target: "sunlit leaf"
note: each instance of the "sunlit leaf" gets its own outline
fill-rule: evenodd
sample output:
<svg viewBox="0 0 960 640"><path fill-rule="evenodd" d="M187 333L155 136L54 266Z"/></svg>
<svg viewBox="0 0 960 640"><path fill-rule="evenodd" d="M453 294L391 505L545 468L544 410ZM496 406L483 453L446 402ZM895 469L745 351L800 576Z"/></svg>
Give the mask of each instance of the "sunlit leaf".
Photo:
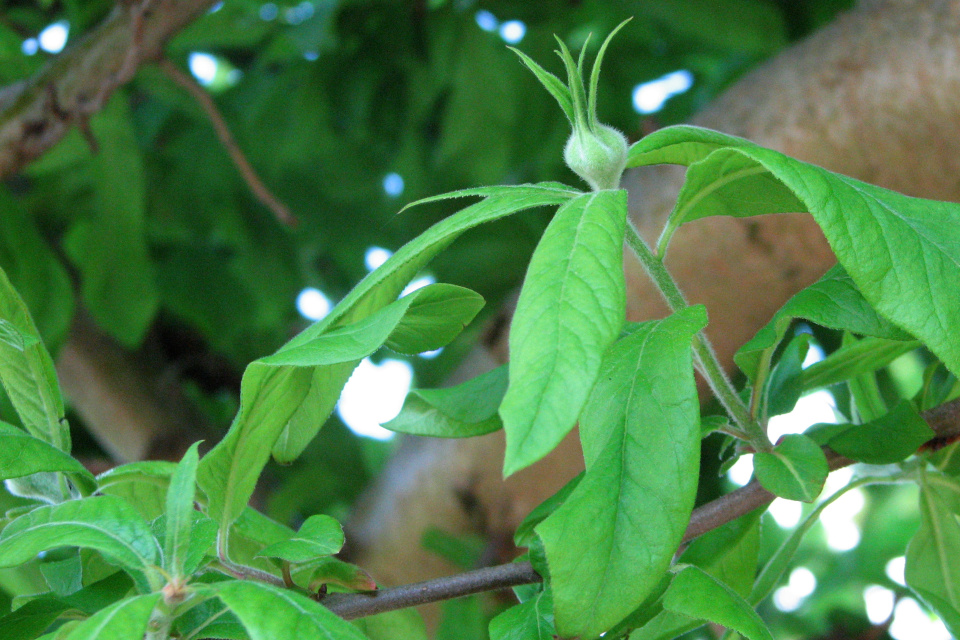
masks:
<svg viewBox="0 0 960 640"><path fill-rule="evenodd" d="M773 640L773 636L761 618L743 598L729 587L697 567L687 566L675 576L663 599L664 608L696 619L707 620L737 631L751 640Z"/></svg>
<svg viewBox="0 0 960 640"><path fill-rule="evenodd" d="M286 540L272 544L264 548L258 555L262 556L279 558L288 562L297 563L309 561L321 556L329 556L339 552L344 542L343 530L339 522L332 517L320 514L308 517L294 536Z"/></svg>
<svg viewBox="0 0 960 640"><path fill-rule="evenodd" d="M545 232L532 258L510 328L510 358L509 385L500 408L507 444L503 474L509 475L535 462L551 451L574 426L597 376L604 351L616 338L624 322L625 288L622 263L626 210L626 191L601 191L580 196L561 207Z"/></svg>
<svg viewBox="0 0 960 640"><path fill-rule="evenodd" d="M596 386L580 421L580 431L587 473L563 504L535 528L544 544L549 565L557 628L560 635L592 638L621 621L644 601L660 580L677 549L689 519L695 497L700 445L699 410L691 360L691 338L707 324L703 306L691 307L664 320L644 323L608 351Z"/></svg>

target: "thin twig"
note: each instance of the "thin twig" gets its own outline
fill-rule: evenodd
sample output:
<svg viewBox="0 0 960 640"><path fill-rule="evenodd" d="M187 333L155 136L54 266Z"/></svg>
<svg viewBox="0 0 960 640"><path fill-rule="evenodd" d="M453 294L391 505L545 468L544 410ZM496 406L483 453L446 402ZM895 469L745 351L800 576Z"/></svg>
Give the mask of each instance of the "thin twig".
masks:
<svg viewBox="0 0 960 640"><path fill-rule="evenodd" d="M161 70L177 84L186 90L194 98L210 120L220 141L251 191L260 202L270 210L281 223L291 227L296 226L297 220L285 204L278 200L263 183L237 143L219 110L208 92L188 74L184 72L166 58L157 62Z"/></svg>
<svg viewBox="0 0 960 640"><path fill-rule="evenodd" d="M413 606L421 605L483 592L543 581L529 562L515 562L442 578L366 593L332 594L325 597L322 603L335 613L348 620ZM754 481L694 510L681 542L686 543L739 517L771 502L776 497ZM943 433L953 435L960 432L960 398L923 413L924 417L939 439ZM825 448L830 471L851 465L855 462Z"/></svg>

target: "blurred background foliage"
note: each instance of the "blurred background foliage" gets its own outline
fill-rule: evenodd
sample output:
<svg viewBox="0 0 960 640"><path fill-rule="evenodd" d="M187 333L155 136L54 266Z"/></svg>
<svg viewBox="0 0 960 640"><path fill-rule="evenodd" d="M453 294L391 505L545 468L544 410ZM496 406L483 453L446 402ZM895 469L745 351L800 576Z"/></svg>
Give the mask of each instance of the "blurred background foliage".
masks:
<svg viewBox="0 0 960 640"><path fill-rule="evenodd" d="M76 314L89 315L100 329L132 352L160 361L200 411L211 441L226 429L236 407L240 376L247 362L271 352L309 323L295 302L310 287L335 302L366 274L370 247L393 250L456 208L455 201L396 212L414 199L465 187L547 180L577 181L560 160L569 127L551 98L506 47L509 42L557 73L554 33L576 50L632 15L634 20L609 47L600 89L600 119L623 130L632 142L661 126L683 121L746 71L847 9L853 0L544 0L537 2L457 0L311 0L295 1L225 0L177 35L166 48L169 61L193 73L212 96L242 150L265 183L299 220L295 226L284 225L251 194L198 103L155 65L145 65L90 123L88 136L76 129L59 145L0 186L0 262L28 303L52 351L64 345ZM881 638L865 616L863 593L870 585L906 594L884 569L916 528L915 495L894 486L864 490L858 521L865 535L847 552L830 552L818 525L801 549L797 562L815 577L815 590L798 599L794 611L773 599L764 606L778 638L830 637L840 627L851 637ZM417 386L438 384L451 372L522 277L526 262L548 218L536 211L470 231L430 266L430 277L476 289L489 303L479 321L435 359L409 358ZM259 500L268 514L292 524L317 511L343 517L396 444L355 436L335 414L305 456L289 467L272 467ZM0 2L0 84L26 80L62 48L82 39L113 7L112 0L25 0ZM474 598L447 604L438 637L483 637L488 610ZM482 556L482 541L454 539L437 532L425 543L465 567ZM692 84L663 103L644 104L637 89L682 70ZM72 414L77 455L91 459L106 457ZM788 531L766 515L761 554L769 554ZM726 488L713 463L704 465L701 500ZM27 578L0 571L0 584L11 593ZM796 592L807 590L811 581L801 572Z"/></svg>

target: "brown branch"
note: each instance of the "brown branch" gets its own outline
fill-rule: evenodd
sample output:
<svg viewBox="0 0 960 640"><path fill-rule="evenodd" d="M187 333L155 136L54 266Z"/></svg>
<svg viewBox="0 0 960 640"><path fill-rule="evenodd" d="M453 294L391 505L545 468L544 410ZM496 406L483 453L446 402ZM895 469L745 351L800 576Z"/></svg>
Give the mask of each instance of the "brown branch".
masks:
<svg viewBox="0 0 960 640"><path fill-rule="evenodd" d="M529 562L515 562L456 575L367 593L332 594L323 598L322 603L335 613L348 620L408 607L421 605L483 592L543 581ZM681 543L686 543L739 517L771 502L776 496L766 490L755 480L694 510ZM938 436L934 440L960 432L960 398L921 414ZM853 461L824 448L831 471L853 464Z"/></svg>
<svg viewBox="0 0 960 640"><path fill-rule="evenodd" d="M56 144L74 124L81 123L103 107L115 89L129 81L142 63L161 58L163 46L169 39L213 4L216 0L148 0L137 3L118 3L104 21L48 63L32 77L0 89L0 179L9 176Z"/></svg>
<svg viewBox="0 0 960 640"><path fill-rule="evenodd" d="M276 218L285 225L292 226L297 225L297 219L284 204L277 199L261 180L238 145L224 119L209 93L190 75L184 72L166 58L157 62L161 70L173 81L190 94L209 118L220 142L225 149L251 191L262 204L272 211Z"/></svg>

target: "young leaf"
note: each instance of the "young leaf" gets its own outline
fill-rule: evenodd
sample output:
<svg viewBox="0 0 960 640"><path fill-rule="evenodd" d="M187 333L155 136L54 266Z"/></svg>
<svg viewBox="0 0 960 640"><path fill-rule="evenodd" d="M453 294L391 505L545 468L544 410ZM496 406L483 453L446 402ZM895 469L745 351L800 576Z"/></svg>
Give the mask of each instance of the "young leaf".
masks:
<svg viewBox="0 0 960 640"><path fill-rule="evenodd" d="M799 434L790 434L783 437L772 452L757 452L754 457L754 466L757 478L765 489L783 498L811 503L819 494L829 471L826 459L820 447L807 436Z"/></svg>
<svg viewBox="0 0 960 640"><path fill-rule="evenodd" d="M580 472L552 496L545 500L531 511L524 519L517 528L514 535L514 542L519 547L530 547L535 537L534 530L539 524L553 513L565 502L583 479L585 472Z"/></svg>
<svg viewBox="0 0 960 640"><path fill-rule="evenodd" d="M196 489L196 472L198 464L198 447L200 443L196 442L187 450L171 477L166 500L164 548L164 565L167 572L176 577L183 577L184 573L185 558L191 542L191 535L194 525L194 505Z"/></svg>
<svg viewBox="0 0 960 640"><path fill-rule="evenodd" d="M0 381L24 426L30 434L69 454L70 448L69 428L64 417L64 406L52 359L40 340L37 329L25 304L11 284L5 272L0 268Z"/></svg>
<svg viewBox="0 0 960 640"><path fill-rule="evenodd" d="M940 616L949 631L956 638L960 632L960 565L955 561L960 555L960 528L955 507L960 489L960 485L948 477L932 472L922 474L920 500L921 526L907 547L905 577L907 585L932 609Z"/></svg>
<svg viewBox="0 0 960 640"><path fill-rule="evenodd" d="M272 450L278 461L288 462L298 455L320 428L328 415L323 415L314 424L300 424L302 431L282 433L303 404L317 394L327 414L332 410L344 382L359 360L379 349L392 335L411 306L420 300L436 300L438 295L459 295L465 289L440 283L422 288L356 322L316 336L306 341L297 336L272 355L260 359L248 365L241 382L241 407L228 434L204 458L199 467L198 478L209 499L209 512L224 531L241 512L252 494L255 483Z"/></svg>
<svg viewBox="0 0 960 640"><path fill-rule="evenodd" d="M140 461L119 466L105 472L97 477L99 493L115 496L121 498L136 509L144 519L151 521L160 516L166 508L166 497L171 477L177 464L166 461Z"/></svg>
<svg viewBox="0 0 960 640"><path fill-rule="evenodd" d="M507 364L499 367L453 387L438 389L414 389L410 391L398 416L382 426L390 430L413 435L453 438L469 437L486 434L501 428L502 424L497 412L507 387L508 375Z"/></svg>
<svg viewBox="0 0 960 640"><path fill-rule="evenodd" d="M509 385L500 408L507 441L503 475L508 476L540 459L556 446L575 424L596 378L604 352L616 338L624 322L625 290L622 262L626 212L626 191L598 191L579 196L561 207L545 232L532 257L510 330L510 360Z"/></svg>
<svg viewBox="0 0 960 640"><path fill-rule="evenodd" d="M412 302L402 319L386 341L385 346L402 354L416 354L446 346L469 324L484 305L483 297L468 289L451 285L428 287L429 291L418 297Z"/></svg>
<svg viewBox="0 0 960 640"><path fill-rule="evenodd" d="M960 213L960 205L913 198L842 176L737 138L690 127L675 127L654 133L633 146L630 166L663 162L690 164L686 181L668 227L711 215L749 216L788 210L809 211L818 223L839 260L871 306L882 315L927 345L952 372L960 373L960 341L955 340L955 328L960 325L960 297L955 295L960 288L960 227L955 223ZM746 202L741 195L748 188L752 197Z"/></svg>
<svg viewBox="0 0 960 640"><path fill-rule="evenodd" d="M769 364L773 351L783 338L793 319L802 318L828 328L894 340L909 340L910 336L877 314L857 288L852 279L838 264L831 269L817 282L793 296L755 336L736 352L735 361L742 371L752 380L756 380L759 371Z"/></svg>
<svg viewBox="0 0 960 640"><path fill-rule="evenodd" d="M521 51L513 47L507 47L512 51L518 55L526 66L530 69L541 83L556 100L561 108L569 123L574 126L576 117L574 111L573 102L570 90L559 78L543 69L539 64Z"/></svg>
<svg viewBox="0 0 960 640"><path fill-rule="evenodd" d="M773 636L761 618L745 600L734 591L697 567L687 566L675 576L663 599L663 608L697 619L711 621L733 630L752 640L773 640Z"/></svg>
<svg viewBox="0 0 960 640"><path fill-rule="evenodd" d="M107 607L81 622L66 635L64 640L127 640L144 637L151 614L161 598L160 592L145 595L135 596L122 600Z"/></svg>
<svg viewBox="0 0 960 640"><path fill-rule="evenodd" d="M180 552L181 572L177 575L184 576L192 575L203 563L206 557L215 555L215 546L218 530L217 524L200 511L192 510L189 515L190 521L189 525L190 529L189 541ZM151 522L151 527L158 540L164 539L167 532L167 515L161 515Z"/></svg>
<svg viewBox="0 0 960 640"><path fill-rule="evenodd" d="M127 568L147 574L159 555L158 543L152 534L149 524L125 501L111 496L102 496L69 501L56 505L39 507L15 519L0 532L0 566L15 566L30 560L39 552L63 546L72 546L95 549Z"/></svg>
<svg viewBox="0 0 960 640"><path fill-rule="evenodd" d="M312 515L301 526L297 534L286 540L269 545L259 552L258 556L279 558L292 563L301 563L338 553L344 544L344 535L340 523L332 517L325 515Z"/></svg>
<svg viewBox="0 0 960 640"><path fill-rule="evenodd" d="M307 587L311 592L315 592L321 585L330 584L356 591L374 591L378 588L376 583L366 571L357 566L330 556L326 556L297 566L292 569L294 579L297 584Z"/></svg>
<svg viewBox="0 0 960 640"><path fill-rule="evenodd" d="M355 626L340 618L317 602L290 590L250 581L230 581L212 585L216 590L218 596L237 617L246 630L251 640L274 640L282 638L295 638L299 640L365 640L364 636Z"/></svg>
<svg viewBox="0 0 960 640"><path fill-rule="evenodd" d="M935 432L929 427L910 402L903 401L888 413L878 419L859 425L843 425L848 427L827 440L826 445L838 453L854 460L871 464L890 464L901 461L917 451L920 446L935 437Z"/></svg>
<svg viewBox="0 0 960 640"><path fill-rule="evenodd" d="M689 519L695 497L700 445L699 410L691 360L691 338L707 324L703 306L688 308L666 319L644 323L607 352L597 384L580 420L580 432L586 466L585 476L562 505L535 528L545 547L553 591L557 631L563 636L597 637L634 611L656 586L677 549Z"/></svg>

